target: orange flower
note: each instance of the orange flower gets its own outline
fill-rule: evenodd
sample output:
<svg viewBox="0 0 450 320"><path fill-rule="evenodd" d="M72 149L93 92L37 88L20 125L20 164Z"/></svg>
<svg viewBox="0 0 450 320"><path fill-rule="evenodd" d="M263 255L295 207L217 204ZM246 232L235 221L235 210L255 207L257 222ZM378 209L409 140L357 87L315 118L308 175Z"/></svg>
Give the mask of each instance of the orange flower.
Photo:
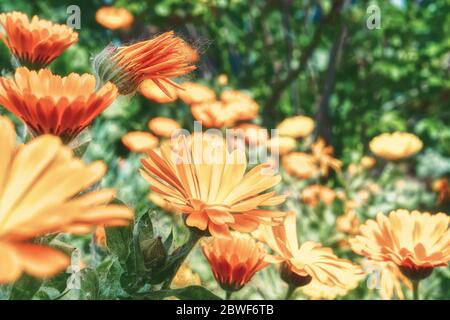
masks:
<svg viewBox="0 0 450 320"><path fill-rule="evenodd" d="M206 239L201 243L202 250L210 265L216 280L225 291L238 291L249 282L256 272L266 267L268 264L265 260L266 252L262 246L249 236L245 235L233 235L232 238L227 239L213 238Z"/></svg>
<svg viewBox="0 0 450 320"><path fill-rule="evenodd" d="M217 81L220 86L226 86L228 83L228 76L225 74L221 74L217 77Z"/></svg>
<svg viewBox="0 0 450 320"><path fill-rule="evenodd" d="M275 263L282 263L281 270L281 275L284 281L296 286L303 286L308 284L313 280L328 286L346 288L354 281L354 277L361 274L361 269L347 260L338 258L330 248L325 248L319 243L312 242L308 241L299 246L297 237L296 216L295 212L289 212L285 218L282 224L274 226L261 225L262 234L264 241L276 254L268 260Z"/></svg>
<svg viewBox="0 0 450 320"><path fill-rule="evenodd" d="M310 179L318 173L318 168L315 162L315 159L310 155L305 153L299 152L294 152L287 155L282 158L282 165L288 174L296 177L302 179Z"/></svg>
<svg viewBox="0 0 450 320"><path fill-rule="evenodd" d="M170 98L165 92L164 93L156 83L151 80L144 80L139 87L139 91L142 95L148 99L157 103L163 104L172 102L177 99L177 94L176 90L173 86L169 86L165 84L162 84L165 88L170 94Z"/></svg>
<svg viewBox="0 0 450 320"><path fill-rule="evenodd" d="M348 210L347 212L340 216L336 219L336 227L337 231L347 234L352 235L360 234L359 233L360 222L354 210Z"/></svg>
<svg viewBox="0 0 450 320"><path fill-rule="evenodd" d="M26 67L21 67L16 70L14 79L0 78L0 103L6 108L24 121L33 136L49 133L60 136L65 142L69 142L73 139L84 129L105 109L117 98L117 89L112 83L107 83L99 91L95 91L96 82L94 76L87 74L80 75L73 73L66 77L55 76L48 69L42 69L38 71L29 71Z"/></svg>
<svg viewBox="0 0 450 320"><path fill-rule="evenodd" d="M236 121L246 121L255 119L257 117L259 109L259 105L248 95L240 91L234 90L224 90L221 95L221 100L226 106L228 110L235 114Z"/></svg>
<svg viewBox="0 0 450 320"><path fill-rule="evenodd" d="M203 84L190 82L185 82L180 85L181 88L176 91L180 99L185 103L189 105L193 105L198 104L215 101L216 99L216 95L214 91Z"/></svg>
<svg viewBox="0 0 450 320"><path fill-rule="evenodd" d="M417 153L422 149L423 145L422 141L416 136L412 134L403 132L396 132L392 133L385 133L378 136L372 139L369 145L370 150L376 155L382 158L393 161L397 161L411 156Z"/></svg>
<svg viewBox="0 0 450 320"><path fill-rule="evenodd" d="M270 206L280 204L285 200L285 196L275 196L275 192L261 193L281 182L281 177L274 174L272 169L266 164L257 165L246 174L247 162L244 150L236 149L228 152L229 145L222 139L206 134L197 133L189 139L181 135L175 145L161 145L161 156L151 150L148 153L149 158L143 160L142 176L151 184L151 190L172 203L174 207L187 215L186 224L191 227L209 231L211 235L221 237L230 237L229 227L241 232L250 232L257 228L260 223L270 222L271 218L284 216L284 213L260 209L259 206Z"/></svg>
<svg viewBox="0 0 450 320"><path fill-rule="evenodd" d="M311 145L311 148L314 159L315 158L319 165L322 176L328 176L329 167L335 171L340 171L343 163L339 160L332 157L334 150L332 146L326 146L324 139L319 138L316 142Z"/></svg>
<svg viewBox="0 0 450 320"><path fill-rule="evenodd" d="M105 189L79 194L100 180L106 171L105 164L98 162L88 165L73 156L72 151L61 143L59 138L47 134L33 140L26 145L16 146L16 136L13 125L7 118L0 117L0 142L1 147L0 166L0 283L14 282L24 272L37 277L46 277L54 275L67 267L70 259L62 253L48 246L33 243L33 238L56 232L64 232L83 233L92 232L93 225L103 225L112 226L125 225L133 216L133 212L126 207L108 204L115 196L115 190Z"/></svg>
<svg viewBox="0 0 450 320"><path fill-rule="evenodd" d="M181 126L174 120L170 118L161 117L157 117L152 119L148 122L148 128L157 136L170 138L176 131L181 129Z"/></svg>
<svg viewBox="0 0 450 320"><path fill-rule="evenodd" d="M106 6L97 10L96 15L96 21L101 25L106 28L114 30L119 29L128 29L132 24L134 19L132 14L128 10L124 8L119 8L108 6L107 8Z"/></svg>
<svg viewBox="0 0 450 320"><path fill-rule="evenodd" d="M448 179L446 178L440 178L433 183L433 191L437 193L438 195L437 202L438 206L444 203L449 200L450 200L450 183Z"/></svg>
<svg viewBox="0 0 450 320"><path fill-rule="evenodd" d="M242 135L242 136L247 143L252 145L257 146L265 144L268 138L268 130L256 124L248 123L242 123L242 124L235 126L233 129L234 134Z"/></svg>
<svg viewBox="0 0 450 320"><path fill-rule="evenodd" d="M201 122L202 126L209 128L224 128L233 125L236 119L236 114L230 109L225 106L222 102L218 101L212 102L205 102L200 104L196 104L191 106L191 111L193 116L195 120Z"/></svg>
<svg viewBox="0 0 450 320"><path fill-rule="evenodd" d="M380 213L376 216L376 221L369 220L359 228L361 234L349 240L353 251L372 260L379 261L391 261L395 263L406 276L412 280L419 280L429 276L435 267L446 266L450 258L450 244L449 246L450 232L449 225L450 221L450 217L443 213L431 215L430 213L423 213L416 211L399 210L391 212L388 217Z"/></svg>
<svg viewBox="0 0 450 320"><path fill-rule="evenodd" d="M109 46L104 49L101 53L94 58L93 65L97 75L105 82L110 81L118 87L120 94L126 95L134 92L144 80L149 79L153 81L167 96L172 97L165 85L182 88L170 79L184 75L197 68L191 63L196 62L192 50L181 38L175 36L173 32L166 32L152 39L121 47Z"/></svg>
<svg viewBox="0 0 450 320"><path fill-rule="evenodd" d="M36 15L30 21L25 14L18 12L0 13L0 26L1 24L0 38L8 48L21 65L27 66L33 69L39 69L48 65L66 49L78 40L78 34L66 25L54 24L48 20L39 19Z"/></svg>
<svg viewBox="0 0 450 320"><path fill-rule="evenodd" d="M365 169L369 169L373 168L376 164L376 160L374 158L367 156L363 156L360 162L361 166Z"/></svg>
<svg viewBox="0 0 450 320"><path fill-rule="evenodd" d="M296 117L287 118L280 123L277 127L279 134L283 136L287 136L295 138L303 138L309 136L315 128L314 120L308 117L304 116L294 116Z"/></svg>
<svg viewBox="0 0 450 320"><path fill-rule="evenodd" d="M314 209L320 201L327 205L331 205L334 201L336 197L334 190L328 187L316 184L308 186L302 191L301 196L301 200Z"/></svg>
<svg viewBox="0 0 450 320"><path fill-rule="evenodd" d="M405 298L402 286L405 286L410 292L412 289L412 283L406 276L402 274L400 270L396 264L392 262L385 262L369 260L364 260L363 265L364 271L368 274L373 276L368 279L368 285L369 289L379 289L379 292L382 299L387 300L397 298L402 300Z"/></svg>
<svg viewBox="0 0 450 320"><path fill-rule="evenodd" d="M281 137L275 137L270 139L267 143L268 149L273 153L277 152L280 156L287 154L296 148L296 141L294 138L285 136L287 137L279 136Z"/></svg>
<svg viewBox="0 0 450 320"><path fill-rule="evenodd" d="M152 133L138 131L134 131L128 133L121 138L122 142L130 151L139 153L143 153L147 151L155 148L158 146L159 142L158 138L151 134Z"/></svg>

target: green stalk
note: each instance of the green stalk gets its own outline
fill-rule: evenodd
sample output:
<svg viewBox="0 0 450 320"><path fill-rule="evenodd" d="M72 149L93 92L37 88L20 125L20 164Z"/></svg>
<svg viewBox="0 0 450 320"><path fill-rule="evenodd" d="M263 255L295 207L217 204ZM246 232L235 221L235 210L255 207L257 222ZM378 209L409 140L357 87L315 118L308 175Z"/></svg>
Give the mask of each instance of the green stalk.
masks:
<svg viewBox="0 0 450 320"><path fill-rule="evenodd" d="M297 287L289 284L286 293L284 300L291 300L289 299L293 296L292 295Z"/></svg>
<svg viewBox="0 0 450 320"><path fill-rule="evenodd" d="M419 293L419 287L420 281L418 280L414 280L412 281L413 287L413 300L420 300Z"/></svg>
<svg viewBox="0 0 450 320"><path fill-rule="evenodd" d="M227 289L226 294L225 300L230 300L231 298L232 292L228 290Z"/></svg>

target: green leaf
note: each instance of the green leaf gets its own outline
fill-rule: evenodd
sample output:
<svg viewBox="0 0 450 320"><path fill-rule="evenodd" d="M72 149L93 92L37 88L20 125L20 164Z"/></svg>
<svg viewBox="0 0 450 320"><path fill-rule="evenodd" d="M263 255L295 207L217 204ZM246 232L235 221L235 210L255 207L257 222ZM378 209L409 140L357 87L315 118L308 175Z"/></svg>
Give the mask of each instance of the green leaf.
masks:
<svg viewBox="0 0 450 320"><path fill-rule="evenodd" d="M189 300L220 300L222 299L207 289L203 287L199 286L189 286L184 288L179 289L167 290L161 290L148 293L145 293L141 298L153 300L163 299L169 297L174 296L180 299Z"/></svg>
<svg viewBox="0 0 450 320"><path fill-rule="evenodd" d="M12 300L28 300L32 299L41 286L44 280L32 277L28 275L24 274L19 280L15 282L12 288L9 299Z"/></svg>
<svg viewBox="0 0 450 320"><path fill-rule="evenodd" d="M112 253L118 257L119 261L124 266L126 262L130 253L129 245L132 239L132 232L131 227L114 227L112 228L105 228L106 236L107 247Z"/></svg>

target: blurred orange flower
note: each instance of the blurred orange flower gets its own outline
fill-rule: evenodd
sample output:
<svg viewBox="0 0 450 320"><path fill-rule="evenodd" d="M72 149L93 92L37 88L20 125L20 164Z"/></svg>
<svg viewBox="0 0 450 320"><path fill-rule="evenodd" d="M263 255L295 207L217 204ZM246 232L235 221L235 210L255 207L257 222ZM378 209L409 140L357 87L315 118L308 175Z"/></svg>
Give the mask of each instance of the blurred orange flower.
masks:
<svg viewBox="0 0 450 320"><path fill-rule="evenodd" d="M128 133L121 138L122 142L130 151L140 153L144 153L148 151L157 147L159 143L158 138L148 132L137 131L133 131Z"/></svg>
<svg viewBox="0 0 450 320"><path fill-rule="evenodd" d="M118 226L127 224L133 217L133 212L126 207L107 204L115 197L115 190L103 189L87 193L79 194L101 179L107 169L103 163L97 162L87 165L73 156L72 151L61 143L59 138L47 134L33 140L26 145L16 146L16 135L12 122L4 117L0 117L0 144L2 149L0 160L0 283L14 282L24 272L37 277L49 277L61 271L69 264L70 259L62 253L48 246L32 243L33 238L56 232L91 233L94 225Z"/></svg>
<svg viewBox="0 0 450 320"><path fill-rule="evenodd" d="M376 160L372 157L367 156L363 156L360 162L361 166L365 169L369 169L373 168L376 164Z"/></svg>
<svg viewBox="0 0 450 320"><path fill-rule="evenodd" d="M332 146L326 146L325 142L322 138L318 138L316 142L311 145L312 154L318 163L322 176L328 176L329 170L330 168L337 172L341 170L342 165L341 161L332 157L334 150Z"/></svg>
<svg viewBox="0 0 450 320"><path fill-rule="evenodd" d="M233 128L235 134L240 132L245 141L249 144L255 146L259 146L265 144L268 138L268 130L256 124L250 123L243 123L238 125Z"/></svg>
<svg viewBox="0 0 450 320"><path fill-rule="evenodd" d="M295 138L303 138L309 136L315 128L314 120L308 117L304 116L297 116L284 119L279 125L278 123L277 129L279 130L279 134L283 136L287 136Z"/></svg>
<svg viewBox="0 0 450 320"><path fill-rule="evenodd" d="M230 109L225 106L222 102L218 101L211 102L207 102L196 104L191 106L191 111L194 119L202 123L202 126L209 128L223 128L228 127L233 125L236 119L236 114Z"/></svg>
<svg viewBox="0 0 450 320"><path fill-rule="evenodd" d="M251 97L244 93L240 91L236 90L224 90L221 95L221 100L226 106L235 116L236 121L246 121L255 119L258 116L259 106Z"/></svg>
<svg viewBox="0 0 450 320"><path fill-rule="evenodd" d="M449 225L450 221L450 217L443 213L431 215L430 213L423 213L416 211L399 210L391 212L388 216L379 213L376 218L376 221L370 220L360 227L360 235L350 239L350 243L354 252L376 261L391 261L395 263L406 276L412 280L420 280L430 275L434 267L447 266L450 256L450 247L449 245L450 233Z"/></svg>
<svg viewBox="0 0 450 320"><path fill-rule="evenodd" d="M222 139L213 139L207 134L198 133L189 141L185 136L180 136L176 146L161 145L161 157L151 149L148 153L149 158L143 160L143 169L140 173L151 185L150 189L172 203L179 210L187 215L186 225L203 230L208 230L211 235L219 237L230 237L229 228L242 232L250 232L256 229L260 223L270 222L273 217L283 217L285 213L260 209L259 206L268 206L277 205L285 201L285 196L276 196L274 192L261 193L281 182L281 177L274 174L273 170L266 164L257 165L246 174L247 162L245 151L238 149L228 152L228 143Z"/></svg>
<svg viewBox="0 0 450 320"><path fill-rule="evenodd" d="M239 235L235 234L230 238L223 239L217 238L211 238L203 240L201 244L202 250L210 265L216 280L225 291L238 291L250 281L254 274L268 265L269 263L265 261L266 253L263 246L247 235Z"/></svg>
<svg viewBox="0 0 450 320"><path fill-rule="evenodd" d="M47 69L42 69L37 72L31 71L24 67L19 67L16 71L14 79L0 78L0 103L6 108L24 121L34 136L48 133L60 136L64 142L69 142L74 138L84 129L117 98L117 88L111 83L106 84L96 92L95 88L96 84L95 77L89 74L78 75L74 72L63 78L53 74Z"/></svg>
<svg viewBox="0 0 450 320"><path fill-rule="evenodd" d="M139 87L139 91L142 95L148 99L157 103L162 104L173 102L177 99L177 92L175 87L164 84L160 84L170 93L170 97L164 92L160 88L154 81L150 80L144 80Z"/></svg>
<svg viewBox="0 0 450 320"><path fill-rule="evenodd" d="M226 86L228 83L228 76L225 74L221 74L217 77L217 81L220 86Z"/></svg>
<svg viewBox="0 0 450 320"><path fill-rule="evenodd" d="M354 235L359 234L360 221L359 220L356 214L355 210L347 210L344 214L336 218L336 230L343 233L350 235Z"/></svg>
<svg viewBox="0 0 450 320"><path fill-rule="evenodd" d="M178 122L170 118L160 117L155 117L148 122L148 128L156 135L162 137L170 138L177 130L181 129L181 127Z"/></svg>
<svg viewBox="0 0 450 320"><path fill-rule="evenodd" d="M411 156L417 153L422 149L423 145L422 141L416 136L412 134L404 132L396 132L392 133L385 133L378 136L372 139L369 145L370 150L376 155L382 158L393 161L397 161Z"/></svg>
<svg viewBox="0 0 450 320"><path fill-rule="evenodd" d="M185 41L178 37L171 31L162 34L152 39L135 43L131 45L118 47L112 46L108 46L98 55L93 59L93 65L97 75L105 82L110 81L116 85L120 93L124 95L135 92L141 83L145 80L149 79L153 81L167 96L172 97L165 85L173 86L179 88L181 87L170 79L184 75L197 68L193 64L195 58L192 52L193 49L189 47Z"/></svg>
<svg viewBox="0 0 450 320"><path fill-rule="evenodd" d="M275 256L271 256L267 260L274 263L282 263L281 270L281 277L287 282L296 286L305 286L314 280L324 285L335 287L347 288L355 282L355 277L361 276L361 269L347 260L338 258L330 248L325 248L319 243L309 241L299 245L297 237L296 215L295 212L289 212L285 218L282 224L274 226L261 225L261 234L264 240L275 253Z"/></svg>
<svg viewBox="0 0 450 320"><path fill-rule="evenodd" d="M272 153L277 152L281 156L288 154L290 152L296 148L296 141L294 138L286 136L278 136L280 137L275 137L270 139L267 143L268 148Z"/></svg>
<svg viewBox="0 0 450 320"><path fill-rule="evenodd" d="M301 152L294 152L283 156L282 161L282 165L284 169L289 175L294 176L301 179L309 179L316 175L320 171L316 164L315 159L311 155Z"/></svg>
<svg viewBox="0 0 450 320"><path fill-rule="evenodd" d="M180 99L185 103L189 105L200 104L200 103L211 102L216 100L216 95L214 91L203 84L190 82L185 82L180 85L181 88L176 91Z"/></svg>
<svg viewBox="0 0 450 320"><path fill-rule="evenodd" d="M334 190L326 186L323 186L318 184L314 184L306 187L302 190L300 198L305 203L314 209L320 201L327 205L331 205L334 201L336 197Z"/></svg>
<svg viewBox="0 0 450 320"><path fill-rule="evenodd" d="M26 15L20 12L0 13L0 38L18 60L20 64L33 69L39 69L48 65L66 49L78 40L78 34L66 25L60 24L54 24L48 20L39 19L36 15L30 20Z"/></svg>
<svg viewBox="0 0 450 320"><path fill-rule="evenodd" d="M105 6L97 10L96 15L96 21L105 28L114 30L119 29L128 29L132 24L134 19L132 14L125 8L118 8L110 6Z"/></svg>
<svg viewBox="0 0 450 320"><path fill-rule="evenodd" d="M445 178L440 178L433 183L433 191L437 193L438 195L437 200L437 204L440 205L444 203L449 200L450 200L450 184L449 179Z"/></svg>
<svg viewBox="0 0 450 320"><path fill-rule="evenodd" d="M364 260L363 265L364 271L368 274L374 275L368 279L368 287L371 289L379 289L379 292L382 299L389 300L396 298L403 300L405 298L402 286L405 286L410 292L412 289L412 282L404 275L403 275L398 267L395 263L389 261L387 262L382 261Z"/></svg>

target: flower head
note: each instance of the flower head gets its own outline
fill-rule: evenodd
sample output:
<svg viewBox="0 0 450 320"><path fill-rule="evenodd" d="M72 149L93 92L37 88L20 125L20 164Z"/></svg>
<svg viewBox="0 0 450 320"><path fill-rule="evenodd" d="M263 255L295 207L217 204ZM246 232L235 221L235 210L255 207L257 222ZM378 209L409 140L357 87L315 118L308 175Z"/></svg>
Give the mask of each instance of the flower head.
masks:
<svg viewBox="0 0 450 320"><path fill-rule="evenodd" d="M117 96L117 89L112 83L107 83L100 90L95 91L96 82L94 76L87 74L80 75L73 73L63 78L53 74L47 69L42 69L38 71L31 71L24 67L20 67L16 71L14 79L0 78L0 103L6 108L24 121L33 135L50 134L59 136L65 141L70 141L74 138L84 129L91 124L94 119L114 101Z"/></svg>
<svg viewBox="0 0 450 320"><path fill-rule="evenodd" d="M148 132L134 131L128 133L121 138L122 142L129 150L133 152L142 153L155 148L158 146L159 142L158 138Z"/></svg>
<svg viewBox="0 0 450 320"><path fill-rule="evenodd" d="M302 190L300 198L305 203L314 209L320 201L321 202L327 205L331 205L336 198L336 194L333 189L326 186L323 186L318 184L314 184L306 187Z"/></svg>
<svg viewBox="0 0 450 320"><path fill-rule="evenodd" d="M292 151L296 148L296 141L294 138L286 136L280 136L278 137L274 137L267 141L267 146L269 150L273 153L277 152L280 156L286 155L287 154Z"/></svg>
<svg viewBox="0 0 450 320"><path fill-rule="evenodd" d="M177 92L175 87L166 84L162 84L165 88L170 94L170 97L163 91L160 88L156 83L151 80L144 80L139 87L139 91L143 96L152 101L160 104L164 104L168 103L173 102L177 99Z"/></svg>
<svg viewBox="0 0 450 320"><path fill-rule="evenodd" d="M125 225L133 216L133 212L126 207L110 204L116 192L110 189L103 189L79 195L83 191L101 179L107 169L103 163L97 162L87 165L75 157L70 149L62 144L59 138L47 134L33 140L26 145L16 146L16 135L12 123L6 118L0 116L0 143L2 150L0 159L0 283L14 282L24 272L37 277L51 276L67 267L70 259L64 254L48 246L32 243L33 238L56 232L87 233L93 231L93 225L103 225L110 226Z"/></svg>
<svg viewBox="0 0 450 320"><path fill-rule="evenodd" d="M231 291L237 291L250 281L254 274L268 265L269 263L265 261L266 253L263 246L247 235L239 235L235 234L230 238L220 239L222 238L214 238L206 239L201 243L202 250L211 267L216 280L224 290Z"/></svg>
<svg viewBox="0 0 450 320"><path fill-rule="evenodd" d="M269 260L275 263L282 263L281 269L281 273L283 280L296 286L303 286L308 284L314 280L328 286L337 286L345 288L354 280L355 275L361 274L361 269L347 260L338 258L330 248L325 248L319 243L309 241L299 245L297 237L296 216L295 212L289 212L285 218L282 224L274 226L261 225L262 235L264 241L276 254Z"/></svg>
<svg viewBox="0 0 450 320"><path fill-rule="evenodd" d="M255 146L259 146L265 144L268 138L268 130L256 124L250 123L242 123L232 128L234 133L239 135L241 134L246 143Z"/></svg>
<svg viewBox="0 0 450 320"><path fill-rule="evenodd" d="M437 193L437 204L440 205L450 200L450 182L448 178L441 178L433 182L433 191Z"/></svg>
<svg viewBox="0 0 450 320"><path fill-rule="evenodd" d="M225 105L220 101L214 101L212 102L205 102L197 104L191 106L191 111L193 116L195 120L201 122L202 126L209 128L223 128L228 127L233 125L236 120L236 113Z"/></svg>
<svg viewBox="0 0 450 320"><path fill-rule="evenodd" d="M294 152L284 156L282 159L282 165L288 174L296 177L302 179L309 179L316 175L319 171L318 167L317 167L315 159L311 155L301 152Z"/></svg>
<svg viewBox="0 0 450 320"><path fill-rule="evenodd" d="M119 29L128 29L132 24L134 19L132 14L128 10L124 8L108 7L105 6L97 10L96 15L96 21L101 25L106 28L114 30Z"/></svg>
<svg viewBox="0 0 450 320"><path fill-rule="evenodd" d="M372 139L369 145L371 151L376 155L382 158L393 161L397 161L402 159L407 158L417 153L422 149L423 145L422 141L416 136L410 133L402 132L395 132L393 133L385 133L378 136Z"/></svg>
<svg viewBox="0 0 450 320"><path fill-rule="evenodd" d="M316 142L311 145L311 149L313 157L315 158L319 166L320 170L322 176L328 176L329 170L330 168L336 171L340 171L342 166L342 162L340 160L336 159L332 156L335 149L331 146L326 146L325 142L322 138L318 138Z"/></svg>
<svg viewBox="0 0 450 320"><path fill-rule="evenodd" d="M30 20L25 14L18 12L0 13L0 40L2 40L20 64L33 69L43 68L49 64L56 58L67 48L73 44L78 40L78 34L66 25L60 24L55 24L49 21L41 19L35 16Z"/></svg>
<svg viewBox="0 0 450 320"><path fill-rule="evenodd" d="M181 127L178 122L170 118L160 117L155 117L148 122L148 128L156 135L162 137L170 138L174 133L175 133L182 128Z"/></svg>
<svg viewBox="0 0 450 320"><path fill-rule="evenodd" d="M185 75L196 68L193 64L199 57L193 54L194 50L182 39L175 36L173 32L166 32L152 39L135 43L131 45L118 47L112 45L107 47L98 55L93 59L93 66L97 75L103 82L110 81L117 86L120 93L124 95L135 92L141 83L145 80L149 79L153 81L167 96L172 97L170 92L166 89L166 85L182 88L170 79Z"/></svg>
<svg viewBox="0 0 450 320"><path fill-rule="evenodd" d="M215 101L216 99L216 95L214 91L208 87L204 85L199 83L189 82L185 82L180 85L181 88L177 90L178 95L181 100L185 103L189 105L193 105L198 104Z"/></svg>
<svg viewBox="0 0 450 320"><path fill-rule="evenodd" d="M315 128L314 120L308 117L304 116L297 116L284 119L279 125L278 123L277 129L279 130L279 134L283 136L287 136L295 138L303 138L309 136Z"/></svg>
<svg viewBox="0 0 450 320"><path fill-rule="evenodd" d="M234 114L235 121L247 121L255 119L257 117L259 109L259 105L249 96L243 92L236 90L224 90L221 95L221 101L226 107L229 110Z"/></svg>
<svg viewBox="0 0 450 320"><path fill-rule="evenodd" d="M434 214L417 212L419 211L396 210L391 212L388 216L379 213L376 218L376 221L370 220L360 227L360 234L349 241L355 252L376 261L391 261L395 263L408 278L413 279L421 279L430 275L434 267L446 266L450 258L450 228L449 230L450 217L443 213Z"/></svg>
<svg viewBox="0 0 450 320"><path fill-rule="evenodd" d="M151 190L160 195L187 216L186 225L203 230L208 230L211 235L221 237L230 237L229 227L241 232L250 232L256 229L262 222L270 222L271 218L284 216L284 213L260 209L259 206L268 206L280 204L285 200L285 196L276 196L274 191L262 193L279 183L281 179L267 164L257 165L246 174L247 162L244 150L237 149L230 151L228 143L223 139L207 134L198 133L188 138L180 136L175 144L161 146L161 156L151 150L148 153L148 158L143 160L143 169L140 174L151 184Z"/></svg>

